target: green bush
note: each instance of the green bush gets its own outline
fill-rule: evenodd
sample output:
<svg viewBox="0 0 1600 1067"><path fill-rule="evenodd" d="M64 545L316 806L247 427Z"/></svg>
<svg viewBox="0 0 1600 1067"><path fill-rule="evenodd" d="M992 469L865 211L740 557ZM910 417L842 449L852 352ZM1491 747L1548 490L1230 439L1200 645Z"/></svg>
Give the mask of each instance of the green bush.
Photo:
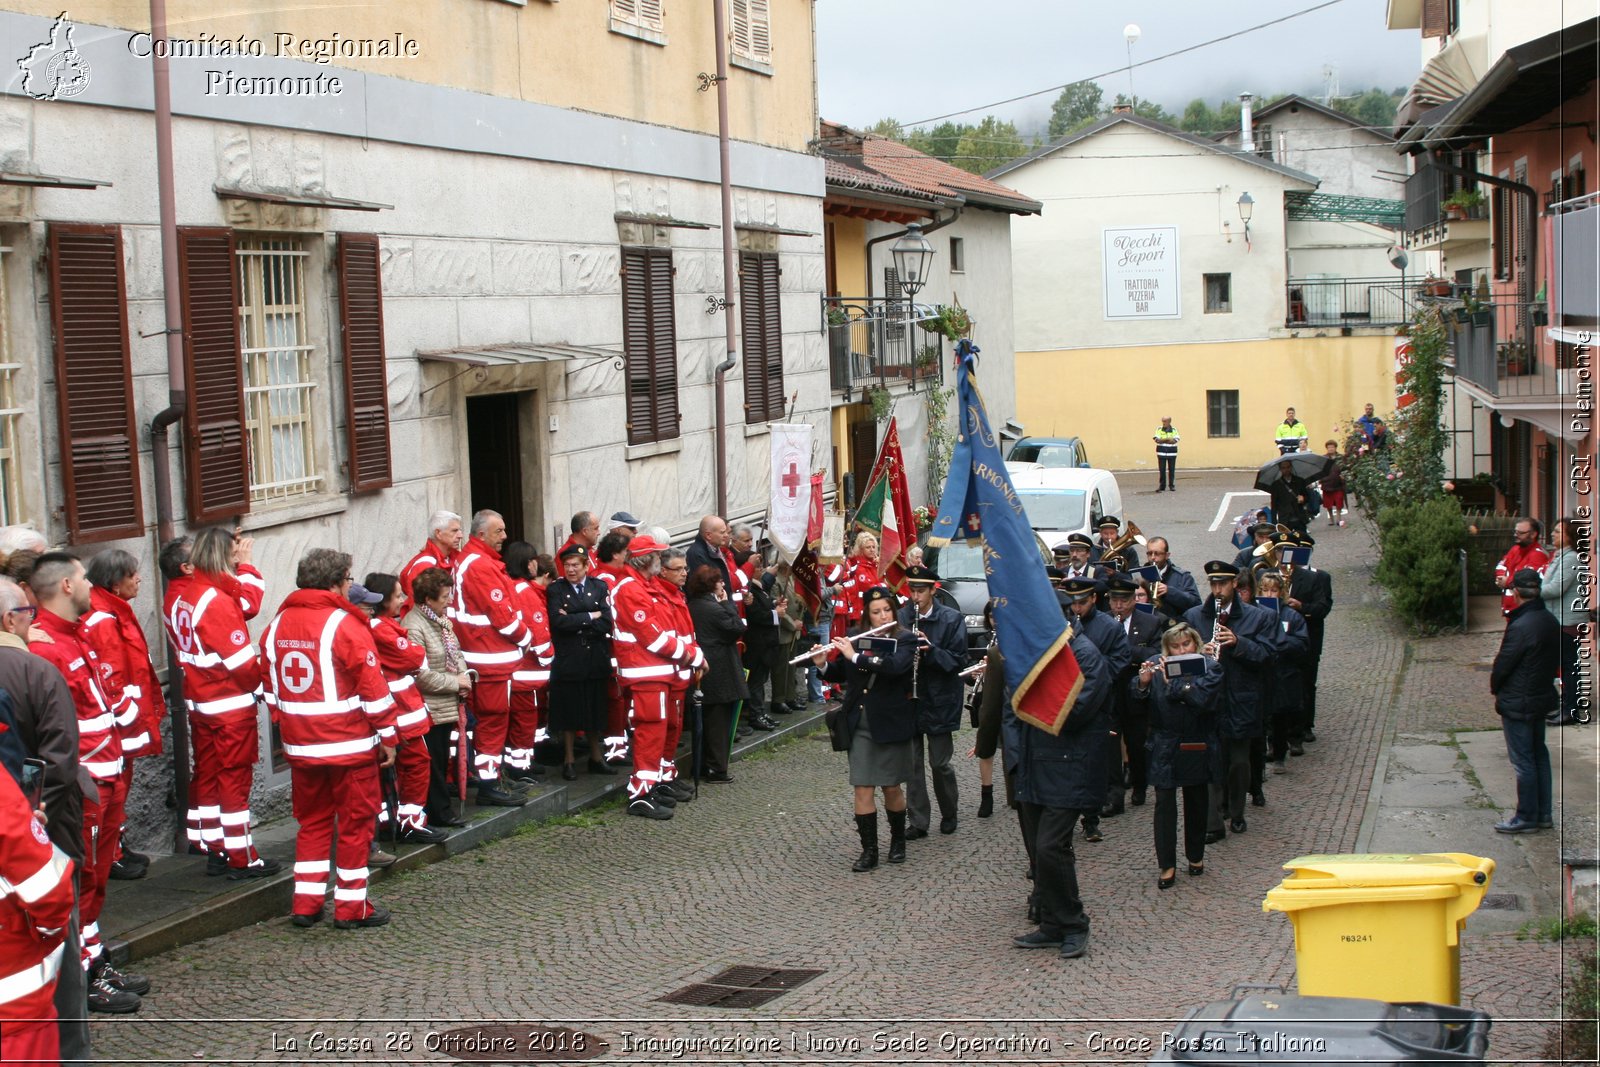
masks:
<svg viewBox="0 0 1600 1067"><path fill-rule="evenodd" d="M1461 623L1459 551L1466 545L1467 531L1458 501L1448 495L1417 503L1395 504L1381 509L1376 516L1381 551L1375 577L1389 592L1396 611L1413 626L1429 630Z"/></svg>

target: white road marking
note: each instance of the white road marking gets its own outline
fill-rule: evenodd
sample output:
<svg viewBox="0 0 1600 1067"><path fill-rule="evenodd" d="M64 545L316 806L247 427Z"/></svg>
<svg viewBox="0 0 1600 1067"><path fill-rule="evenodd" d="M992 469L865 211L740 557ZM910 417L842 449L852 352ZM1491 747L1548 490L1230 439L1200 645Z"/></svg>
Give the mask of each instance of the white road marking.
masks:
<svg viewBox="0 0 1600 1067"><path fill-rule="evenodd" d="M1209 532L1216 532L1224 521L1231 513L1231 501L1236 497L1269 497L1268 493L1262 491L1253 490L1249 491L1228 492L1224 495L1215 518L1209 529Z"/></svg>

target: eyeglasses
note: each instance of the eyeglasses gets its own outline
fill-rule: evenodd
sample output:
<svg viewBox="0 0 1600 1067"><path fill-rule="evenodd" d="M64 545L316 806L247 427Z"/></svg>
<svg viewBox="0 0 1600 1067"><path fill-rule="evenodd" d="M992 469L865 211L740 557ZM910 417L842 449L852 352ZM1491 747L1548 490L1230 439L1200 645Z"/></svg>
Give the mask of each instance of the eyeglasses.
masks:
<svg viewBox="0 0 1600 1067"><path fill-rule="evenodd" d="M346 573L341 579L341 583L353 583L353 577L350 573Z"/></svg>
<svg viewBox="0 0 1600 1067"><path fill-rule="evenodd" d="M36 606L23 606L7 610L6 615L25 615L30 619L37 619L38 609Z"/></svg>

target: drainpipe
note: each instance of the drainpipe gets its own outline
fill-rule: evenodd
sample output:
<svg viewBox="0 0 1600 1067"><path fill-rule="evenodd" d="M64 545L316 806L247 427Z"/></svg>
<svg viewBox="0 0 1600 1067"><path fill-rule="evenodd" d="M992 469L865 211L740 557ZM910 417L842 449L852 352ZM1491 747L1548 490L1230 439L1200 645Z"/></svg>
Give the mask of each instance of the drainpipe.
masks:
<svg viewBox="0 0 1600 1067"><path fill-rule="evenodd" d="M728 96L727 34L723 0L711 0L714 16L714 43L717 54L717 94L722 240L724 283L724 311L727 358L714 367L714 447L716 494L716 513L722 517L728 514L727 498L725 377L737 362L737 343L735 319L735 238L730 167L730 142Z"/></svg>
<svg viewBox="0 0 1600 1067"><path fill-rule="evenodd" d="M169 392L169 405L153 418L150 425L158 539L157 550L175 535L168 429L182 417L186 408L181 299L174 186L170 70L167 54L166 0L150 0L155 133ZM172 713L174 789L178 811L187 810L190 750L187 719L182 697L182 674L169 640L166 654ZM175 850L181 855L187 848L185 819L179 818L175 832ZM164 601L165 581L161 578L158 602Z"/></svg>
<svg viewBox="0 0 1600 1067"><path fill-rule="evenodd" d="M1532 298L1531 285L1533 271L1538 260L1537 255L1539 204L1539 191L1525 183L1465 169L1450 163L1445 159L1443 151L1433 153L1432 165L1439 170L1494 187L1503 188L1524 198L1527 204L1527 237L1526 260L1517 274L1517 303L1524 305L1530 303ZM1533 330L1530 316L1524 315L1521 340L1530 358L1534 355Z"/></svg>
<svg viewBox="0 0 1600 1067"><path fill-rule="evenodd" d="M893 232L869 239L865 246L865 254L867 269L867 289L866 298L869 309L873 298L874 284L874 271L872 265L872 250L875 245L904 236L909 231L902 229L901 231ZM951 215L922 228L921 232L926 235L950 225L963 214L964 204L958 202L952 206Z"/></svg>

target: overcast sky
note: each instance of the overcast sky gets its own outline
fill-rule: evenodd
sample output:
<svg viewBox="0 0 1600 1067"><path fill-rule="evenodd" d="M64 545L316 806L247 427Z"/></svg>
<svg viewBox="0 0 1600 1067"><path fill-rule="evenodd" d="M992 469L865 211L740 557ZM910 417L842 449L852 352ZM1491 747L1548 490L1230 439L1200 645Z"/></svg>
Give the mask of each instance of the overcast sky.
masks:
<svg viewBox="0 0 1600 1067"><path fill-rule="evenodd" d="M822 117L860 127L888 115L907 123L974 106L979 110L954 120L974 122L990 111L1026 126L1043 125L1055 92L1004 107L982 107L994 101L1119 70L1099 79L1107 101L1129 89L1124 26L1137 23L1142 33L1132 49L1136 63L1315 6L1325 0L818 0L816 7L819 93ZM1336 67L1341 94L1377 86L1386 90L1409 85L1419 70L1421 50L1418 30L1389 31L1385 25L1386 0L1337 0L1332 6L1180 56L1133 69L1133 91L1176 112L1197 95L1212 103L1248 90L1262 96L1286 90L1321 96L1325 65Z"/></svg>

